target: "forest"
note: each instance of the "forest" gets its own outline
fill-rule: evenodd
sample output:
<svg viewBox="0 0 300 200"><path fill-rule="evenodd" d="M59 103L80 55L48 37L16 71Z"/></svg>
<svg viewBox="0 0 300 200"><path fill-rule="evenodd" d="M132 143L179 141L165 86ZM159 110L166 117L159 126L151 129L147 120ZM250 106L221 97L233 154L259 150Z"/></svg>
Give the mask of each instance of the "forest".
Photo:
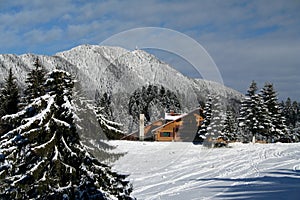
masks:
<svg viewBox="0 0 300 200"><path fill-rule="evenodd" d="M206 102L203 111L204 119L203 123L198 132L199 140L203 141L209 137L216 139L221 139L228 142L240 141L241 142L256 142L267 143L282 142L287 143L300 141L300 113L299 111L300 105L297 101L293 101L293 103L289 97L286 101L278 102L277 94L272 83L265 83L264 87L258 92L257 83L253 81L240 105L238 112L236 112L229 107L225 108L218 96L210 96Z"/></svg>

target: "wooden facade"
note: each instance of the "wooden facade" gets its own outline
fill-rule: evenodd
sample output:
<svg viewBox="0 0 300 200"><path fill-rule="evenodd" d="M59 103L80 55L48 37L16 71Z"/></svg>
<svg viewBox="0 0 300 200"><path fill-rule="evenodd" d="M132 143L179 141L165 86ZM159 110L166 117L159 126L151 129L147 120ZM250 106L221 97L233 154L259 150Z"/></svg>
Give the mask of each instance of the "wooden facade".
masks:
<svg viewBox="0 0 300 200"><path fill-rule="evenodd" d="M144 127L144 136L145 140L152 141L180 141L193 142L198 131L202 123L203 119L202 114L202 109L198 108L186 114L182 114L170 113L166 114L165 119L160 119ZM122 138L122 139L127 140L139 140L139 130L132 133Z"/></svg>
<svg viewBox="0 0 300 200"><path fill-rule="evenodd" d="M152 135L153 134L156 141L183 141L190 142L194 141L196 135L204 119L201 115L201 110L198 108L189 113L180 116L176 119L172 121L167 122L163 125L153 130L152 131Z"/></svg>
<svg viewBox="0 0 300 200"><path fill-rule="evenodd" d="M156 121L155 121L148 125L144 127L144 139L147 140L152 141L154 140L154 136L152 134L152 130L153 130L161 126L165 123L165 121L164 119L160 119ZM132 133L121 138L123 140L139 140L139 131L136 131Z"/></svg>
<svg viewBox="0 0 300 200"><path fill-rule="evenodd" d="M173 121L166 123L168 124L163 124L165 125L159 127L153 131L154 135L156 141L174 141L178 140L178 136L177 133L179 128L181 124L181 120L175 120Z"/></svg>

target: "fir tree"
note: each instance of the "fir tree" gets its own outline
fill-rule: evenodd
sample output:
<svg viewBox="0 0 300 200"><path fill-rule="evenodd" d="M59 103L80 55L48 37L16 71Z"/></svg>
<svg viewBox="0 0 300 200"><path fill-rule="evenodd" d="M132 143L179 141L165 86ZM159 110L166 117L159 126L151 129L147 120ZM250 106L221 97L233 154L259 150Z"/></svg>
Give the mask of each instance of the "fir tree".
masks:
<svg viewBox="0 0 300 200"><path fill-rule="evenodd" d="M1 104L0 115L1 117L8 114L12 114L17 112L18 111L19 95L19 90L16 82L16 78L14 76L12 72L12 68L11 70L10 68L8 76L5 80L5 82L4 86L1 91Z"/></svg>
<svg viewBox="0 0 300 200"><path fill-rule="evenodd" d="M297 125L299 125L300 117L300 103L297 103L297 101L293 101L292 106L291 105L292 112L290 114L290 122L294 129L295 127L296 129Z"/></svg>
<svg viewBox="0 0 300 200"><path fill-rule="evenodd" d="M293 101L288 97L286 101L281 103L282 111L283 115L284 115L286 120L286 124L288 127L288 128L292 129L296 128L297 123L299 120L299 107L297 102L295 101L291 102Z"/></svg>
<svg viewBox="0 0 300 200"><path fill-rule="evenodd" d="M207 137L209 137L213 142L213 146L215 147L219 147L224 145L223 142L228 140L222 131L224 128L224 120L225 112L224 105L223 105L219 96L214 96L213 100L212 101L212 109L210 122L207 129ZM214 140L219 139L219 138L223 140L221 143L217 142L216 144Z"/></svg>
<svg viewBox="0 0 300 200"><path fill-rule="evenodd" d="M293 106L296 110L296 114L295 119L296 117L296 123L295 127L300 127L300 102L298 102L298 105L294 106ZM296 100L295 103L297 104Z"/></svg>
<svg viewBox="0 0 300 200"><path fill-rule="evenodd" d="M111 102L110 96L106 93L104 93L103 96L96 99L95 113L98 121L102 129L102 130L108 139L121 139L125 134L126 133L121 130L122 124L118 123L113 121L112 110L110 106Z"/></svg>
<svg viewBox="0 0 300 200"><path fill-rule="evenodd" d="M145 117L145 123L147 123L151 121L151 117L153 117L151 109L152 106L152 108L156 106L159 108L161 108L166 112L170 112L171 110L175 112L179 112L181 109L180 103L175 93L169 90L166 90L162 85L159 90L158 86L148 85L134 91L130 98L128 108L129 113L133 118L136 123L139 119L139 115L144 113ZM153 112L156 113L158 112Z"/></svg>
<svg viewBox="0 0 300 200"><path fill-rule="evenodd" d="M198 141L203 142L206 138L208 131L207 129L210 123L212 115L212 99L210 95L209 95L205 104L203 112L204 121L203 121L201 126L198 132Z"/></svg>
<svg viewBox="0 0 300 200"><path fill-rule="evenodd" d="M112 101L111 100L111 95L107 94L106 92L102 95L100 95L98 91L97 91L95 95L95 102L97 107L101 107L102 108L102 112L105 116L107 119L112 120L113 120L113 115L111 105Z"/></svg>
<svg viewBox="0 0 300 200"><path fill-rule="evenodd" d="M74 121L74 107L72 103L72 95L73 81L71 77L67 72L59 70L55 70L49 74L45 84L46 88L46 94L36 98L22 110L15 114L3 117L5 121L15 123L19 126L10 131L1 138L0 148L3 154L6 158L4 165L9 167L1 168L1 179L0 194L3 199L108 199L112 198L125 199L130 199L129 195L131 188L123 175L119 175L111 171L111 169L97 160L88 152L86 147L81 143ZM28 112L33 109L37 110L34 116L28 117Z"/></svg>
<svg viewBox="0 0 300 200"><path fill-rule="evenodd" d="M223 128L222 132L225 138L229 141L235 141L237 138L237 133L236 135L237 129L237 122L235 117L234 116L232 111L228 109L227 108L226 115L226 116L224 124L224 130Z"/></svg>
<svg viewBox="0 0 300 200"><path fill-rule="evenodd" d="M255 133L253 134L258 137L259 137L258 140L262 140L267 141L271 134L269 130L271 129L272 125L272 120L270 116L268 114L269 112L267 107L261 94L256 94L254 100L256 103L256 107L255 111L256 115L254 116L255 118L256 123L254 125L254 129Z"/></svg>
<svg viewBox="0 0 300 200"><path fill-rule="evenodd" d="M18 111L19 97L19 90L16 82L16 78L13 76L12 69L10 69L9 72L8 76L5 80L5 82L4 86L1 91L0 98L1 102L0 107L0 125L1 127L0 136L13 128L12 124L8 123L4 123L1 119L3 116L16 113Z"/></svg>
<svg viewBox="0 0 300 200"><path fill-rule="evenodd" d="M251 136L252 140L254 140L256 135L259 130L260 126L260 123L258 119L261 111L262 101L260 97L256 92L257 90L257 86L256 82L252 81L252 82L243 101L242 102L240 110L239 124L239 128L242 134L242 138L243 136L248 142Z"/></svg>
<svg viewBox="0 0 300 200"><path fill-rule="evenodd" d="M42 96L45 94L45 85L44 87L46 71L45 70L41 64L38 58L37 57L33 65L35 67L28 73L27 78L26 82L25 80L27 86L24 92L25 96L25 100L27 103L31 103L35 98Z"/></svg>
<svg viewBox="0 0 300 200"><path fill-rule="evenodd" d="M265 112L264 118L269 120L268 122L263 124L266 136L267 136L267 140L275 140L277 139L286 137L287 129L286 125L285 124L285 119L282 113L282 111L277 100L277 96L276 92L273 87L273 84L269 83L266 83L261 92L262 97L267 110L267 112Z"/></svg>

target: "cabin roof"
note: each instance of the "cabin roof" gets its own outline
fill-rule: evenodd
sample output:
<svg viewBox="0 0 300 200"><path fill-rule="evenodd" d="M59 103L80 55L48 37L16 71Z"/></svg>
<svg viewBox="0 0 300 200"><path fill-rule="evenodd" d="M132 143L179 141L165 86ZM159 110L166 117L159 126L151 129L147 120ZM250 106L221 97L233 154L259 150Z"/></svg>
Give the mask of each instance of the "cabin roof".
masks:
<svg viewBox="0 0 300 200"><path fill-rule="evenodd" d="M162 122L163 124L164 120L165 119L161 118L157 120L153 122L152 122L144 127L144 129L148 129L149 128L149 129L146 134L145 132L145 136L146 138L148 134L147 133L150 133L152 136L152 130L156 128L158 126L153 125L158 122ZM137 130L127 135L122 138L121 139L121 140L131 136L136 137L138 137L139 131L140 130Z"/></svg>
<svg viewBox="0 0 300 200"><path fill-rule="evenodd" d="M170 113L165 113L165 120L166 120L170 121L168 120L174 121L181 118L185 115L187 114Z"/></svg>
<svg viewBox="0 0 300 200"><path fill-rule="evenodd" d="M182 114L173 120L164 124L163 125L156 128L151 131L152 134L158 130L170 124L175 122L177 120L182 119L190 115L191 114L192 114L199 111L201 108L199 107L195 109L188 113Z"/></svg>

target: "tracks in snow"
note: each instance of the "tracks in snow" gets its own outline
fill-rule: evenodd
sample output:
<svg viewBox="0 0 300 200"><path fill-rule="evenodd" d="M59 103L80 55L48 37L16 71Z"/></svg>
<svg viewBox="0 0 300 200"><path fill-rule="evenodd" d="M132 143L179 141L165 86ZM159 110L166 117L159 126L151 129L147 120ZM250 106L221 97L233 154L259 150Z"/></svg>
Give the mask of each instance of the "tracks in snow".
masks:
<svg viewBox="0 0 300 200"><path fill-rule="evenodd" d="M282 169L300 170L300 145L294 145L293 152L289 151L290 147L285 144L233 144L232 148L209 149L199 146L186 143L167 143L123 142L117 143L123 151L129 152L115 164L115 168L122 172L129 173L134 187L133 195L139 199L182 199L187 196L191 199L216 199L227 193L233 187L240 184L248 185L248 178L260 178L275 170Z"/></svg>

